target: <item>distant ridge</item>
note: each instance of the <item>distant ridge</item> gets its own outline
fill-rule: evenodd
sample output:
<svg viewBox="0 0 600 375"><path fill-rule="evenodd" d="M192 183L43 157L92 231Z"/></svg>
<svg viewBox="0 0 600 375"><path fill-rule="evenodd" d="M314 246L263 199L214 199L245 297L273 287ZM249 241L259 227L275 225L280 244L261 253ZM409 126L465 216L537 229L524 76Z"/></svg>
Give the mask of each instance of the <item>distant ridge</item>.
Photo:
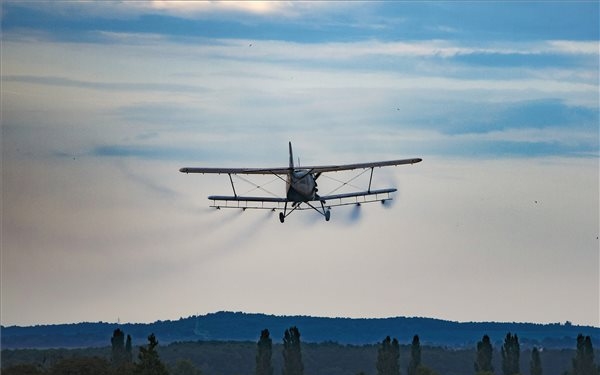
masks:
<svg viewBox="0 0 600 375"><path fill-rule="evenodd" d="M341 344L360 345L377 343L388 335L395 337L402 343L408 344L416 333L421 337L421 344L454 348L473 347L485 333L496 343L500 344L508 332L517 333L522 347L573 348L578 334L590 335L594 343L600 343L600 328L568 324L500 323L494 322L472 323L460 323L430 318L408 317L378 318L331 318L304 316L278 316L254 313L232 312L219 312L198 316L193 316L173 321L159 321L147 324L135 323L120 324L103 322L49 325L1 327L1 349L44 348L76 348L109 346L113 330L119 328L132 336L135 344L144 344L149 333L155 333L162 345L179 341L257 341L262 329L268 328L275 342L280 342L286 328L297 325L305 342L336 342Z"/></svg>

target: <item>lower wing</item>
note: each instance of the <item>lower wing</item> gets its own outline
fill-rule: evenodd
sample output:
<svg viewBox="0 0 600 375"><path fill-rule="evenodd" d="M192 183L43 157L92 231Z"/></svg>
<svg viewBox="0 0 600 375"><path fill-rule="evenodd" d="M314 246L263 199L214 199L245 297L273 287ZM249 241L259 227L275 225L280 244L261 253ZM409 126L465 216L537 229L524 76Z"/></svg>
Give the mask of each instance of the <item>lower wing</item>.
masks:
<svg viewBox="0 0 600 375"><path fill-rule="evenodd" d="M209 207L222 208L231 208L254 209L268 209L272 210L283 209L286 202L288 202L287 198L271 197L247 196L218 196L214 195L207 198L213 202Z"/></svg>
<svg viewBox="0 0 600 375"><path fill-rule="evenodd" d="M226 201L249 202L259 202L280 203L284 203L289 201L285 198L271 197L243 196L209 196L208 199L215 201Z"/></svg>
<svg viewBox="0 0 600 375"><path fill-rule="evenodd" d="M343 193L339 194L331 195L320 196L318 200L319 201L327 202L333 200L338 200L348 198L354 198L375 196L376 197L380 195L386 195L390 198L387 199L393 199L388 195L398 190L394 188L388 188L386 189L381 189L365 191L357 192Z"/></svg>
<svg viewBox="0 0 600 375"><path fill-rule="evenodd" d="M285 198L275 197L245 196L220 196L214 195L207 198L212 201L211 207L220 208L264 209L278 210L279 209L283 210L285 204L293 202ZM317 202L321 202L329 208L339 206L377 202L385 202L393 199L390 193L397 192L394 188L372 190L319 196L313 200L306 203ZM295 209L311 209L311 207L299 207Z"/></svg>

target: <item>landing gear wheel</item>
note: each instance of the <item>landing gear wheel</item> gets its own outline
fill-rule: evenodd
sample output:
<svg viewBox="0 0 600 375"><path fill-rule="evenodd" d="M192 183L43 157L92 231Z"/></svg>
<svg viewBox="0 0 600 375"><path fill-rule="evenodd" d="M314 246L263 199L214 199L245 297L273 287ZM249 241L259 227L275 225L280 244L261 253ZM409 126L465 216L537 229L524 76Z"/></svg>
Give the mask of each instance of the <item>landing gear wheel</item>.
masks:
<svg viewBox="0 0 600 375"><path fill-rule="evenodd" d="M284 223L285 217L282 211L281 213L280 211L279 215L279 219L281 223Z"/></svg>
<svg viewBox="0 0 600 375"><path fill-rule="evenodd" d="M331 213L330 210L326 210L324 216L325 216L325 220L328 221L330 220Z"/></svg>

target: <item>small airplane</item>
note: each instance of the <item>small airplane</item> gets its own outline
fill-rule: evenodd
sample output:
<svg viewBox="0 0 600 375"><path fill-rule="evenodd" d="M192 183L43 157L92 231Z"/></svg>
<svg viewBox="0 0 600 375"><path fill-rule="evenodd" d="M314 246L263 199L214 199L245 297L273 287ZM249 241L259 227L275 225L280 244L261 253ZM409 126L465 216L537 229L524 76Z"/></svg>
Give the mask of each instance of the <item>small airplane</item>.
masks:
<svg viewBox="0 0 600 375"><path fill-rule="evenodd" d="M378 202L384 203L392 198L390 194L398 190L394 188L371 189L371 185L374 168L380 167L419 163L423 159L417 158L339 165L294 167L293 155L291 142L289 142L289 166L278 168L208 168L182 167L179 171L186 174L190 173L227 174L230 180L234 196L226 196L214 195L207 197L214 203L210 206L218 209L223 208L261 209L282 210L279 214L280 223L284 223L286 217L296 210L312 209L323 215L326 221L330 221L331 207L355 204ZM370 169L369 184L367 190L336 194L318 195L317 180L323 173L363 169L361 174ZM232 175L273 175L286 182L286 197L246 196L237 195ZM256 188L269 192L257 184ZM349 182L341 182L342 186L346 186ZM287 210L290 203L291 209ZM282 176L286 176L285 180Z"/></svg>

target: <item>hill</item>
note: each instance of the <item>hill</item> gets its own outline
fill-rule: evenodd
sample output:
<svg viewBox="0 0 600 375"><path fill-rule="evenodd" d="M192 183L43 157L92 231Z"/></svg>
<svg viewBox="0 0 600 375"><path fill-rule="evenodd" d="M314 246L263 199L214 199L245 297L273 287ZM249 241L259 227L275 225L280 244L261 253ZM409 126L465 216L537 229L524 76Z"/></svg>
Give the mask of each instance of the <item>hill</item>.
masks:
<svg viewBox="0 0 600 375"><path fill-rule="evenodd" d="M15 326L1 327L1 349L103 347L110 343L110 338L114 329L119 328L132 336L135 345L144 344L149 333L155 333L162 344L187 341L256 341L262 329L268 328L275 342L280 342L286 328L297 326L301 330L303 341L312 343L333 342L348 345L361 345L378 343L388 335L396 337L402 344L409 344L414 334L419 334L422 344L452 348L473 348L485 333L499 346L508 332L518 334L522 348L535 346L554 349L573 348L578 334L589 335L595 343L600 342L600 328L565 324L501 323L494 322L478 323L474 322L462 323L429 318L407 317L379 318L330 318L303 316L280 316L234 312L218 312L200 316L193 316L173 321L161 321L145 324L132 323L120 324L103 322L30 326L26 327Z"/></svg>

